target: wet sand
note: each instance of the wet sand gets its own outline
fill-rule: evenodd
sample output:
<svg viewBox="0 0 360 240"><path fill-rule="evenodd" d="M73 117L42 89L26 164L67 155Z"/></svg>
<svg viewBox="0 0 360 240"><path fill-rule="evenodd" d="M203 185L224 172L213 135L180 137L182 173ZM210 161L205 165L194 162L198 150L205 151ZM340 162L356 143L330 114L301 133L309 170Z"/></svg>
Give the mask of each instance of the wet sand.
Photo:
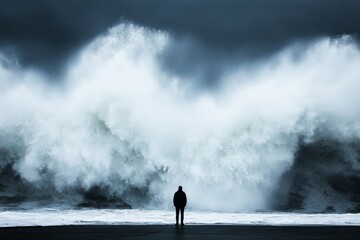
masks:
<svg viewBox="0 0 360 240"><path fill-rule="evenodd" d="M8 227L0 228L0 239L8 240L23 239L96 239L105 239L109 240L114 239L125 239L129 240L146 239L162 240L169 239L228 239L239 239L254 240L277 239L281 240L294 239L298 240L303 239L335 239L348 240L346 239L356 240L360 239L360 226L272 226L238 225L187 225L182 228L169 225L71 225L69 226L29 227Z"/></svg>

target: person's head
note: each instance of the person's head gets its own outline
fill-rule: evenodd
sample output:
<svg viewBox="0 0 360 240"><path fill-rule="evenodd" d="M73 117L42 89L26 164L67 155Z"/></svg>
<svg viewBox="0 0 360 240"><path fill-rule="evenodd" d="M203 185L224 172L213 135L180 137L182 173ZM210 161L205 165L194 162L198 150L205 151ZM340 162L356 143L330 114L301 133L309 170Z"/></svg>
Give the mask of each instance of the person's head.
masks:
<svg viewBox="0 0 360 240"><path fill-rule="evenodd" d="M178 189L180 191L182 191L182 186L179 186Z"/></svg>

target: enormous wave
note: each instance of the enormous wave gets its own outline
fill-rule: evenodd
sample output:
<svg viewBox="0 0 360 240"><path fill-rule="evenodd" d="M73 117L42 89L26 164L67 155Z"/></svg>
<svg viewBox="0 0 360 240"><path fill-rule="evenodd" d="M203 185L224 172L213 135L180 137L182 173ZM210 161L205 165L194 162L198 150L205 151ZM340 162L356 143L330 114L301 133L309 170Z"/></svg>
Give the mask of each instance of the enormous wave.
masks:
<svg viewBox="0 0 360 240"><path fill-rule="evenodd" d="M80 206L152 208L170 208L174 191L182 184L188 195L190 209L222 211L293 210L321 212L328 211L346 212L360 210L360 123L360 93L360 51L349 37L319 40L311 44L294 44L269 60L245 66L239 60L239 68L226 71L221 77L221 86L215 91L200 91L191 88L192 78L185 79L166 70L160 59L166 50L177 45L168 34L128 24L122 24L113 28L86 47L70 62L61 84L52 84L39 72L23 69L5 56L0 57L0 200L3 206L23 206L27 204L67 204Z"/></svg>

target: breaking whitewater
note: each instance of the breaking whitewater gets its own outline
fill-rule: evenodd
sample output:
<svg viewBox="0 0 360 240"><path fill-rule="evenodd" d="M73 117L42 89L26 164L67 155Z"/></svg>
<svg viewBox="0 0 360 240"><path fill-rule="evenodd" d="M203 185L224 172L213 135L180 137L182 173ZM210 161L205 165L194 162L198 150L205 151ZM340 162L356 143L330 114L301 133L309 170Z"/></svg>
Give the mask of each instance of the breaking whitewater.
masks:
<svg viewBox="0 0 360 240"><path fill-rule="evenodd" d="M273 219L291 219L286 223L321 224L359 224L360 198L360 51L349 36L333 39L324 38L310 43L295 43L269 59L251 64L238 64L221 74L218 88L204 90L192 86L198 76L181 76L164 69L163 58L178 43L169 34L129 24L120 24L96 39L73 57L59 82L49 81L48 77L35 70L20 68L14 59L0 53L0 206L1 226L32 224L47 225L53 223L43 217L50 217L56 224L81 222L91 218L93 222L104 223L104 215L114 223L135 223L137 218L141 223L164 223L173 221L172 195L181 184L188 196L188 222L208 223L206 219L214 219L213 223L271 223L280 224ZM259 219L247 221L252 215ZM309 222L303 219L318 219Z"/></svg>

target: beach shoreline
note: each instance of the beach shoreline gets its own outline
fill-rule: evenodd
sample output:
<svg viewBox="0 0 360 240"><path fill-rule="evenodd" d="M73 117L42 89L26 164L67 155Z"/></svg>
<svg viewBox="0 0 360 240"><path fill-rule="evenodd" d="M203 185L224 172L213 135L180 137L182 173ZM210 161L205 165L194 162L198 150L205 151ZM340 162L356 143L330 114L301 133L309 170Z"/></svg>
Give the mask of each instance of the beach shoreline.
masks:
<svg viewBox="0 0 360 240"><path fill-rule="evenodd" d="M173 225L73 225L51 226L3 227L0 228L0 239L10 239L14 240L27 239L111 239L156 239L160 240L165 239L244 239L260 240L271 239L339 239L352 240L359 239L360 233L360 226L340 226L318 225L279 226L261 225L231 225L214 224L210 225L187 225L183 227L177 227Z"/></svg>

